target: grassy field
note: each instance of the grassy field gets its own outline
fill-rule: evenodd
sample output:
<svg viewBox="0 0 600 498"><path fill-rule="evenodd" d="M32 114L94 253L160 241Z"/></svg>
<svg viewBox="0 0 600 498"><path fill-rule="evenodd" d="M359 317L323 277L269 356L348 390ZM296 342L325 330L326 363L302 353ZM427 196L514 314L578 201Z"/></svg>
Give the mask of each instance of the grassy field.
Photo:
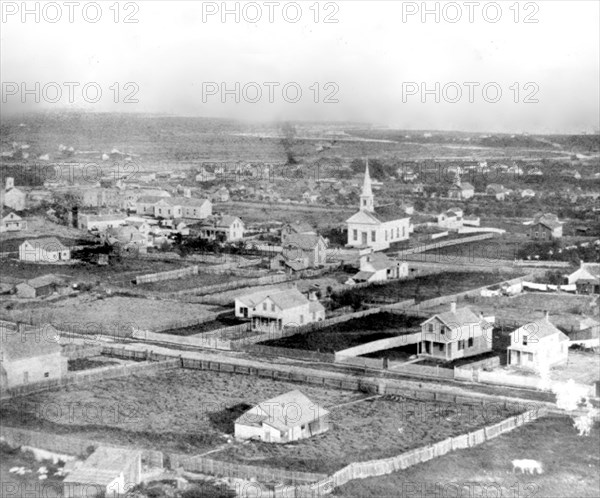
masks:
<svg viewBox="0 0 600 498"><path fill-rule="evenodd" d="M468 413L462 405L407 400L397 397L373 397L365 400L365 395L323 387L307 386L240 375L188 370L175 370L153 375L135 375L125 379L108 380L91 385L35 394L23 400L10 400L2 405L1 413L4 423L119 444L125 444L171 451L198 454L222 447L222 451L211 453L212 458L258 465L282 467L302 471L331 472L353 461L393 456L408 449L456 435L503 418L509 414L504 410L485 412L478 410ZM330 411L331 428L328 432L306 440L283 445L274 445L258 442L225 444L233 431L233 422L248 406L298 388L318 406ZM75 402L82 408L68 411L66 407ZM52 413L39 407L52 403ZM57 407L65 407L60 416Z"/></svg>
<svg viewBox="0 0 600 498"><path fill-rule="evenodd" d="M185 320L199 319L211 320L223 309L200 304L183 303L175 301L157 300L120 296L96 299L87 296L83 298L70 298L57 302L52 306L40 306L29 309L15 309L10 316L15 319L23 318L41 324L53 323L57 326L82 332L89 331L90 334L129 335L131 328L136 327L144 330L164 327L179 328Z"/></svg>
<svg viewBox="0 0 600 498"><path fill-rule="evenodd" d="M17 279L31 279L49 273L54 273L75 281L95 283L102 283L118 285L123 284L129 286L134 278L139 275L180 269L190 265L179 261L155 261L129 258L103 266L78 262L68 265L43 265L21 262L14 260L2 260L2 276Z"/></svg>
<svg viewBox="0 0 600 498"><path fill-rule="evenodd" d="M303 334L298 334L283 338L263 342L262 345L281 347L331 353L362 344L380 339L397 336L406 333L418 331L422 319L389 313L379 313L332 325L326 328Z"/></svg>
<svg viewBox="0 0 600 498"><path fill-rule="evenodd" d="M448 272L440 274L419 277L408 281L398 280L385 285L379 285L353 291L365 301L381 299L398 301L413 298L418 302L425 300L489 285L503 281L510 278L514 278L515 274L508 274L484 272Z"/></svg>
<svg viewBox="0 0 600 498"><path fill-rule="evenodd" d="M225 283L233 281L244 280L244 277L228 274L216 274L200 272L196 275L191 275L184 278L164 280L156 282L145 283L133 286L136 288L152 291L167 292L172 292L187 289Z"/></svg>
<svg viewBox="0 0 600 498"><path fill-rule="evenodd" d="M221 313L215 320L214 320L193 326L169 330L168 333L172 335L189 336L212 331L245 323L247 322L236 318L233 312Z"/></svg>
<svg viewBox="0 0 600 498"><path fill-rule="evenodd" d="M465 496L480 498L485 496L558 498L571 497L597 497L600 486L600 431L597 424L589 437L579 437L568 417L545 417L474 448L456 451L422 464L382 477L355 480L335 490L333 494L349 498L360 497L395 498L401 496L441 496L445 486L446 496ZM534 459L542 462L545 471L542 475L512 474L511 459ZM472 494L469 494L468 483L473 483ZM441 484L436 495L435 483ZM429 494L421 494L425 486ZM484 485L490 486L485 494Z"/></svg>

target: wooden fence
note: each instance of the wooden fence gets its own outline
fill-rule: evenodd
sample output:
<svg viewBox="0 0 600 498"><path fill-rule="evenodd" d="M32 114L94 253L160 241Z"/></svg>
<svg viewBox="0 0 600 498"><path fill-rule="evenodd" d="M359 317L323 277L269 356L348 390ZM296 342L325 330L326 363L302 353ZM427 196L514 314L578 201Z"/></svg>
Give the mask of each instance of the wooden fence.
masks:
<svg viewBox="0 0 600 498"><path fill-rule="evenodd" d="M175 270L160 272L138 276L135 277L135 283L138 285L143 283L147 283L160 281L174 279L183 278L192 275L197 275L199 269L198 265L194 265L186 268Z"/></svg>
<svg viewBox="0 0 600 498"><path fill-rule="evenodd" d="M178 368L180 365L179 361L167 357L167 361L163 361L154 363L139 363L126 365L110 366L85 371L81 371L69 373L60 378L44 380L3 390L1 394L1 399L7 399L53 389L66 388L64 387L84 384L122 377L126 377L138 373L146 373Z"/></svg>
<svg viewBox="0 0 600 498"><path fill-rule="evenodd" d="M277 356L309 361L314 361L328 363L333 363L335 359L335 355L332 353L324 353L299 349L286 348L282 347L275 347L257 344L249 344L243 347L246 352L253 353L263 356Z"/></svg>
<svg viewBox="0 0 600 498"><path fill-rule="evenodd" d="M88 454L91 448L95 449L101 446L116 448L125 448L123 447L109 444L105 444L98 441L74 437L18 428L8 427L3 424L0 427L0 434L3 441L11 447L17 447L26 446L73 456L83 456ZM160 451L145 449L141 449L142 453L142 463L152 468L163 469L163 453Z"/></svg>
<svg viewBox="0 0 600 498"><path fill-rule="evenodd" d="M88 358L101 355L102 349L102 345L91 345L68 343L70 344L62 345L62 355L66 357L70 360L82 359L83 358Z"/></svg>
<svg viewBox="0 0 600 498"><path fill-rule="evenodd" d="M247 465L215 460L199 456L194 456L178 454L168 454L171 468L175 470L180 468L186 471L208 475L241 479L257 479L264 482L288 482L301 484L314 482L322 480L328 477L324 474L292 471L284 469Z"/></svg>
<svg viewBox="0 0 600 498"><path fill-rule="evenodd" d="M393 457L352 463L330 475L314 483L297 486L281 486L277 488L271 488L264 486L260 489L261 493L257 495L254 486L238 490L238 496L245 498L252 496L257 496L273 498L300 497L314 498L328 495L336 488L354 480L386 475L406 469L414 465L426 462L456 450L472 448L535 420L545 414L545 410L531 410L508 418L497 423L489 425L477 430L421 447L410 450Z"/></svg>
<svg viewBox="0 0 600 498"><path fill-rule="evenodd" d="M491 233L487 233L469 237L465 237L457 239L447 240L430 244L424 244L397 252L397 257L400 258L407 255L416 254L427 251L455 245L479 241L493 238L495 235Z"/></svg>

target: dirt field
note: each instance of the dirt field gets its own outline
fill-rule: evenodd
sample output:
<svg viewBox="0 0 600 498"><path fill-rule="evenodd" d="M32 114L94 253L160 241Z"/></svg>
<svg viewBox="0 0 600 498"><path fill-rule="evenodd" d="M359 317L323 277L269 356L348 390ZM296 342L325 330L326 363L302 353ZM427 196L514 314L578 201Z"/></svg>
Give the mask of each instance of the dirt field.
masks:
<svg viewBox="0 0 600 498"><path fill-rule="evenodd" d="M120 444L132 444L169 451L197 454L221 447L233 430L233 422L248 406L294 389L299 389L317 405L331 411L331 427L328 432L309 439L285 445L272 445L258 442L225 444L223 450L210 454L213 458L259 465L292 468L299 471L330 472L356 460L365 460L396 455L408 449L459 434L506 417L507 411L467 411L465 407L443 403L426 403L395 398L370 397L362 394L233 374L185 370L175 370L153 375L143 375L100 382L94 385L32 395L24 403L13 400L3 404L1 413L5 423L37 428L56 433L62 433ZM76 401L81 409L59 415L56 406L68 406ZM42 415L48 411L38 408L50 403L53 407L52 417ZM484 413L489 413L489 420L484 419Z"/></svg>
<svg viewBox="0 0 600 498"><path fill-rule="evenodd" d="M395 281L387 285L375 286L354 291L366 301L370 299L392 299L396 301L414 298L417 302L493 284L516 277L514 274L508 274L483 272L479 273L467 272L449 272L440 274L419 277L409 281Z"/></svg>
<svg viewBox="0 0 600 498"><path fill-rule="evenodd" d="M380 339L397 336L403 333L419 331L419 325L424 319L413 317L409 317L387 313L379 313L333 325L329 327L305 334L299 334L279 339L267 341L261 344L269 346L308 350L313 351L331 353L362 344Z"/></svg>
<svg viewBox="0 0 600 498"><path fill-rule="evenodd" d="M228 274L219 274L205 273L200 271L197 275L192 275L188 277L177 279L172 279L149 283L145 283L137 285L133 285L132 287L153 291L166 292L173 292L181 290L218 284L234 281L244 280L244 277Z"/></svg>
<svg viewBox="0 0 600 498"><path fill-rule="evenodd" d="M564 417L545 417L474 448L456 451L422 464L382 477L355 480L335 490L333 495L351 498L367 497L394 498L401 496L461 496L479 498L486 496L509 497L570 498L597 497L600 486L600 429L597 424L589 437L580 437L572 426L571 419ZM533 459L541 461L544 467L543 475L513 474L510 461L514 459ZM484 485L489 486L486 494ZM440 485L436 492L436 482ZM469 491L468 483L473 484Z"/></svg>
<svg viewBox="0 0 600 498"><path fill-rule="evenodd" d="M52 323L59 327L64 326L83 333L88 330L90 334L104 333L111 335L122 334L126 331L130 331L132 326L143 329L152 329L165 327L178 328L184 320L201 319L212 320L221 309L210 306L199 304L182 303L169 300L157 300L128 297L111 297L100 299L93 299L90 295L82 298L69 298L61 301L55 302L53 306L41 306L27 310L16 310L10 315L15 319L21 317L41 324Z"/></svg>

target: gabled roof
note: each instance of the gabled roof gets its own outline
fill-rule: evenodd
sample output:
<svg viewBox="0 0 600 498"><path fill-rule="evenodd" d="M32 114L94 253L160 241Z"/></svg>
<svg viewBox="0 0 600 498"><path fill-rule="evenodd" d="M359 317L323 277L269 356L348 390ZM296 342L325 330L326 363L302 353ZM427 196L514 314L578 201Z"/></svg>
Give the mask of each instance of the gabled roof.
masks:
<svg viewBox="0 0 600 498"><path fill-rule="evenodd" d="M42 248L46 250L60 250L60 251L69 249L56 237L44 237L42 238L32 239L28 239L23 242L23 244L28 243L34 247L38 247Z"/></svg>
<svg viewBox="0 0 600 498"><path fill-rule="evenodd" d="M239 296L235 298L248 308L254 308L259 303L263 301L265 297L269 295L274 293L279 292L279 289L268 289L264 290L261 290L250 294Z"/></svg>
<svg viewBox="0 0 600 498"><path fill-rule="evenodd" d="M435 319L437 319L450 328L458 326L462 327L466 325L478 323L485 328L491 326L490 324L477 315L468 307L457 308L456 311L449 311L437 314L426 320L421 325L425 324Z"/></svg>
<svg viewBox="0 0 600 498"><path fill-rule="evenodd" d="M260 418L260 422L273 427L281 431L285 431L290 428L300 426L312 422L329 414L329 411L316 404L298 390L294 390L260 403L249 410L235 421L235 423L245 425L257 422L257 414Z"/></svg>
<svg viewBox="0 0 600 498"><path fill-rule="evenodd" d="M2 220L3 222L8 221L19 221L23 219L20 216L13 212L10 212L9 214L5 216Z"/></svg>
<svg viewBox="0 0 600 498"><path fill-rule="evenodd" d="M317 300L312 300L310 301L309 302L309 311L310 313L317 312L325 311L325 309L323 305Z"/></svg>
<svg viewBox="0 0 600 498"><path fill-rule="evenodd" d="M107 486L122 473L126 471L136 460L141 460L141 451L122 448L105 447L101 446L94 451L83 463L80 467L74 470L66 476L63 482L68 483L87 484Z"/></svg>
<svg viewBox="0 0 600 498"><path fill-rule="evenodd" d="M261 302L268 298L272 300L275 305L279 308L283 310L293 308L304 305L309 301L297 288L291 288L293 289L288 289L267 295Z"/></svg>
<svg viewBox="0 0 600 498"><path fill-rule="evenodd" d="M545 318L528 323L517 329L523 332L530 332L532 337L538 338L543 338L551 336L559 333L559 342L568 341L568 336L561 331L555 326L548 320L548 319Z"/></svg>
<svg viewBox="0 0 600 498"><path fill-rule="evenodd" d="M374 274L375 276L375 272L364 271L360 271L352 277L351 276L352 280L357 281L368 281Z"/></svg>
<svg viewBox="0 0 600 498"><path fill-rule="evenodd" d="M313 234L299 233L293 233L286 237L283 246L286 247L291 246L295 248L299 248L305 250L309 250L313 249L318 245L320 241L325 241L320 235Z"/></svg>
<svg viewBox="0 0 600 498"><path fill-rule="evenodd" d="M15 361L25 359L32 359L38 357L59 353L63 350L57 341L52 340L55 332L58 337L58 332L55 328L48 324L41 327L26 325L23 333L18 333L16 326L10 326L3 322L0 326L0 348L6 360Z"/></svg>
<svg viewBox="0 0 600 498"><path fill-rule="evenodd" d="M23 282L33 288L40 288L49 285L62 283L62 279L53 274L49 274L41 276L25 281L27 282Z"/></svg>
<svg viewBox="0 0 600 498"><path fill-rule="evenodd" d="M299 234L315 234L315 229L309 224L298 221L294 223L289 223L284 226L284 228L289 228L293 232Z"/></svg>
<svg viewBox="0 0 600 498"><path fill-rule="evenodd" d="M147 195L143 195L138 198L136 202L141 203L150 204L154 204L162 200L167 198L168 197L159 196Z"/></svg>

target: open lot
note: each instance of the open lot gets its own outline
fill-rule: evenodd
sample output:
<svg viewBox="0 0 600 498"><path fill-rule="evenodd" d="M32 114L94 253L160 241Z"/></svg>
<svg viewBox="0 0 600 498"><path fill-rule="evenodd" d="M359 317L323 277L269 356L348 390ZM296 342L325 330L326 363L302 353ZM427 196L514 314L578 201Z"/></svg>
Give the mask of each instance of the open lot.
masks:
<svg viewBox="0 0 600 498"><path fill-rule="evenodd" d="M158 261L128 258L123 258L120 262L112 261L110 265L102 266L80 262L64 265L39 264L22 262L15 260L2 260L2 276L22 280L34 278L49 273L53 273L78 282L101 283L113 285L131 285L131 281L138 275L181 269L190 265L179 261Z"/></svg>
<svg viewBox="0 0 600 498"><path fill-rule="evenodd" d="M597 313L593 305L596 301L596 297L563 293L524 292L515 296L469 297L459 300L459 305L473 306L474 309L480 310L485 314L493 315L501 319L523 323L540 319L545 315L545 311L549 311L551 323L569 332L571 325L584 314L592 316ZM443 306L432 308L432 311L439 311L446 308Z"/></svg>
<svg viewBox="0 0 600 498"><path fill-rule="evenodd" d="M145 330L151 330L169 327L174 329L182 326L187 320L211 321L222 309L207 305L186 303L169 300L158 300L119 296L102 298L97 299L89 296L70 298L55 302L53 306L40 306L33 308L12 310L11 319L26 319L38 324L52 323L58 328L64 328L82 333L130 336L132 326Z"/></svg>
<svg viewBox="0 0 600 498"><path fill-rule="evenodd" d="M134 375L127 378L109 380L90 385L35 394L23 399L3 403L1 412L4 423L119 444L127 444L176 452L198 454L222 447L222 451L210 454L212 458L258 465L291 468L298 470L325 472L333 471L353 461L393 456L411 448L460 434L507 417L509 412L501 408L489 411L454 404L408 400L398 397L372 397L364 399L366 395L323 387L307 386L241 375L189 370L173 370L154 375ZM293 389L299 389L317 405L331 411L331 427L328 432L309 439L283 445L254 442L225 444L233 431L233 422L247 407ZM38 408L50 403L55 407L50 417ZM69 413L65 407L77 401L82 408ZM62 417L57 413L56 406L65 408ZM93 418L90 410L84 407L95 407Z"/></svg>
<svg viewBox="0 0 600 498"><path fill-rule="evenodd" d="M424 319L389 313L378 313L360 318L337 324L312 332L290 336L260 343L267 346L282 347L330 353L377 340L409 333L416 332L420 329L419 325Z"/></svg>
<svg viewBox="0 0 600 498"><path fill-rule="evenodd" d="M512 278L516 278L514 274L483 272L446 272L439 274L418 277L412 280L397 280L384 285L377 285L363 289L349 290L357 295L364 301L375 299L392 300L397 301L414 298L417 302L463 291L494 284Z"/></svg>
<svg viewBox="0 0 600 498"><path fill-rule="evenodd" d="M542 418L473 448L455 451L443 456L389 475L373 478L355 480L335 490L334 495L346 497L366 497L395 498L399 496L444 496L468 496L474 498L489 496L507 497L522 496L551 498L574 497L597 497L600 486L600 430L597 424L588 438L578 436L570 418L557 416ZM542 462L545 471L542 475L512 474L512 459L534 459ZM490 486L486 494L484 485ZM440 485L436 493L436 482ZM467 483L472 483L470 490Z"/></svg>

